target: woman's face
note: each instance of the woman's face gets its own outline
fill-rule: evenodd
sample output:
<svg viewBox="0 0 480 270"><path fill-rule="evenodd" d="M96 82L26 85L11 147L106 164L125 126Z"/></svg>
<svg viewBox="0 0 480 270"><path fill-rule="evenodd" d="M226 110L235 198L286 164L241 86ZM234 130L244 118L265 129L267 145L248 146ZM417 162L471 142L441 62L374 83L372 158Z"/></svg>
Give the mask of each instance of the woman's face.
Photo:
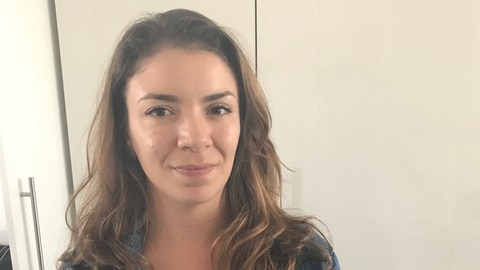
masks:
<svg viewBox="0 0 480 270"><path fill-rule="evenodd" d="M240 123L238 93L235 77L227 64L216 54L201 50L163 49L143 61L138 72L127 82L126 101L128 113L128 139L152 187L151 194L164 203L172 202L186 204L197 204L215 200L219 202L225 185L231 173L240 133Z"/></svg>

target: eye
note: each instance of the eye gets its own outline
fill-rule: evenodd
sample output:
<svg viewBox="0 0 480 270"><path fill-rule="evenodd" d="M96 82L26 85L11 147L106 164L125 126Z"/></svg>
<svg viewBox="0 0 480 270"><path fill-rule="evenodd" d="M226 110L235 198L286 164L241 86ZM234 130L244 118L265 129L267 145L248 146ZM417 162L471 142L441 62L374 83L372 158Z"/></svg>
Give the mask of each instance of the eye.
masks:
<svg viewBox="0 0 480 270"><path fill-rule="evenodd" d="M162 107L153 107L146 111L145 114L149 116L160 117L167 116L172 114L172 112L166 108Z"/></svg>
<svg viewBox="0 0 480 270"><path fill-rule="evenodd" d="M221 104L219 104L212 106L209 110L209 114L218 115L223 115L227 114L231 112L231 108L229 106Z"/></svg>

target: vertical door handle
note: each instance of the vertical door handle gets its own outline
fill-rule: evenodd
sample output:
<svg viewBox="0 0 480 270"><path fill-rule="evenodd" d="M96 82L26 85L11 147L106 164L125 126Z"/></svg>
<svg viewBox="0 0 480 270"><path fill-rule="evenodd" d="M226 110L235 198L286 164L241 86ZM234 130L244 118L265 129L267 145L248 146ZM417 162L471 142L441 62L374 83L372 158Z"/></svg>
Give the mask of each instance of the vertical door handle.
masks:
<svg viewBox="0 0 480 270"><path fill-rule="evenodd" d="M20 193L20 197L30 197L31 202L31 206L33 218L35 236L36 244L37 256L38 260L39 270L44 270L43 255L41 240L40 228L39 223L37 203L34 179L33 177L28 177L29 183L29 192L22 192Z"/></svg>

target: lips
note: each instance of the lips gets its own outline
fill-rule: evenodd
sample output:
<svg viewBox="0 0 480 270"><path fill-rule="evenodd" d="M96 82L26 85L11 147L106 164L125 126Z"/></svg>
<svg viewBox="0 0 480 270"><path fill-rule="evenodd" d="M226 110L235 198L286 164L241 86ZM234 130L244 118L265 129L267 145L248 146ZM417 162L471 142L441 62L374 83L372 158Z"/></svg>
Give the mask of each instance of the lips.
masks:
<svg viewBox="0 0 480 270"><path fill-rule="evenodd" d="M175 170L181 174L190 177L196 177L203 176L207 174L211 171L212 171L215 166L214 164L188 164L190 165L186 165L174 167Z"/></svg>

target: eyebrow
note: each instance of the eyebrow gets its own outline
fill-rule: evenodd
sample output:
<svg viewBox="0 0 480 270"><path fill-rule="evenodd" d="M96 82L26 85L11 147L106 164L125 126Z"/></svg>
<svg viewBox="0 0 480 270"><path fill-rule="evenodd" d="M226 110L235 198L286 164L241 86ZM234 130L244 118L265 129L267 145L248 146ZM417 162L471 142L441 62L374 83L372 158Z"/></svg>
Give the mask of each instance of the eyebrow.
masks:
<svg viewBox="0 0 480 270"><path fill-rule="evenodd" d="M227 96L231 96L235 98L235 95L231 92L227 90L228 91L226 91L219 93L212 94L205 97L203 99L204 102L209 102L217 100Z"/></svg>
<svg viewBox="0 0 480 270"><path fill-rule="evenodd" d="M179 102L179 98L177 96L171 95L161 94L149 93L138 100L137 104L138 103L143 100L150 99L159 100L176 103ZM207 96L202 99L204 103L217 100L227 96L231 96L235 98L235 95L231 92L229 90L219 93L212 94Z"/></svg>
<svg viewBox="0 0 480 270"><path fill-rule="evenodd" d="M143 100L149 99L160 100L170 102L178 102L178 97L177 97L173 95L160 94L150 93L146 95L139 99L137 103L138 103Z"/></svg>

